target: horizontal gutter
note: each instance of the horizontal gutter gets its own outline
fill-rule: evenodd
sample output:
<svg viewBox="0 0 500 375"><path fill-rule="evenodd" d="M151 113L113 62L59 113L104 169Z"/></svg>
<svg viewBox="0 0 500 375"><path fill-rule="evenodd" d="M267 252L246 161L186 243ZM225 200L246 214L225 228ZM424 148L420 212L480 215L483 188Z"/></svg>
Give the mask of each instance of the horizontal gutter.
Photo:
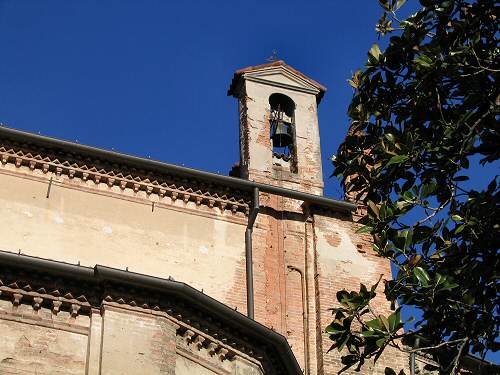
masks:
<svg viewBox="0 0 500 375"><path fill-rule="evenodd" d="M4 126L0 126L0 140L5 137L14 141L32 143L43 147L59 149L72 153L78 153L95 157L112 163L125 164L136 168L168 174L173 174L184 177L197 178L251 193L257 188L262 192L273 194L302 201L315 206L327 208L339 211L350 212L355 211L357 206L352 203L340 200L332 199L316 195L247 180L213 173L148 159L80 144L10 128Z"/></svg>
<svg viewBox="0 0 500 375"><path fill-rule="evenodd" d="M221 320L232 330L237 329L250 339L258 342L258 345L265 344L275 349L278 356L287 374L302 374L300 367L285 337L257 322L236 311L224 304L182 282L150 276L133 272L97 265L93 268L81 266L35 257L8 252L0 250L0 266L5 266L40 272L67 278L73 280L95 283L96 287L103 286L107 283L112 283L125 287L129 286L140 287L142 291L152 291L175 297L183 300L189 305Z"/></svg>

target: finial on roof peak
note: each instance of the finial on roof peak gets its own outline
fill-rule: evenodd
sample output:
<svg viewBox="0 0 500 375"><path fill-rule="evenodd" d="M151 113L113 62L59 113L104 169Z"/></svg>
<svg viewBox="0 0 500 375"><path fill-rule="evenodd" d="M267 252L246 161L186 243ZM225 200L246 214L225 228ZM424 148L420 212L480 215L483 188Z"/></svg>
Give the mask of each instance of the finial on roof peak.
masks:
<svg viewBox="0 0 500 375"><path fill-rule="evenodd" d="M274 49L273 48L272 53L267 59L268 62L275 62L279 60L277 51L278 50Z"/></svg>

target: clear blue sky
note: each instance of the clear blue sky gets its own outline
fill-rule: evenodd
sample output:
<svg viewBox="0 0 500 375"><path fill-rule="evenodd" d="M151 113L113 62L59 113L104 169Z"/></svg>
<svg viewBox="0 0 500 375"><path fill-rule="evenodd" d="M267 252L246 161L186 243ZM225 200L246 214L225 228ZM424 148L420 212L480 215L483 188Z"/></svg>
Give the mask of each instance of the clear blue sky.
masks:
<svg viewBox="0 0 500 375"><path fill-rule="evenodd" d="M342 198L336 180L327 178L333 172L329 159L347 132L348 120L345 114L353 92L345 80L366 62L366 52L377 39L374 26L382 13L376 0L257 1L145 1L0 0L0 122L12 127L87 144L191 167L226 174L239 157L237 100L225 95L234 71L239 68L264 63L274 50L289 64L328 87L328 91L321 104L319 114L324 164L326 195ZM497 168L486 171L478 169L471 171L472 177L497 173Z"/></svg>
<svg viewBox="0 0 500 375"><path fill-rule="evenodd" d="M0 121L8 126L105 148L226 174L238 158L238 121L236 100L225 95L234 71L242 67L264 63L275 48L286 62L327 86L328 91L320 107L320 120L325 177L333 172L328 157L335 152L347 129L346 111L352 92L345 80L366 61L366 52L376 39L374 26L381 13L376 1L208 1L38 1L0 0ZM326 194L340 198L341 194L333 178L326 181Z"/></svg>

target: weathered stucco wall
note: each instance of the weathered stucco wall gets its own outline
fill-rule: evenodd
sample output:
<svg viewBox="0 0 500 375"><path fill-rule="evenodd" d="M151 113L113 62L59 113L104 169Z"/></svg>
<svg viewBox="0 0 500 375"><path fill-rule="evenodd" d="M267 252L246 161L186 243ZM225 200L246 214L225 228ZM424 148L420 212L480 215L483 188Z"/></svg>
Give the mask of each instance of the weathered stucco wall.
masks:
<svg viewBox="0 0 500 375"><path fill-rule="evenodd" d="M314 231L317 260L317 276L316 283L318 290L317 299L319 327L322 338L319 343L323 348L318 347L322 352L324 374L335 374L343 367L341 360L341 354L336 351L327 352L332 344L324 330L332 320L332 313L327 309L338 306L336 292L344 289L348 291L358 291L361 283L365 284L368 288L378 281L380 277L387 280L392 278L390 264L386 259L378 257L372 249L372 241L370 236L356 233L360 225L336 215L314 215ZM377 375L383 375L386 366L402 369L408 369L408 356L401 352L388 348L374 367L372 362L366 362L361 373ZM374 313L387 315L391 313L390 306L383 293L384 285L381 281L377 289L377 295L372 302L371 307Z"/></svg>
<svg viewBox="0 0 500 375"><path fill-rule="evenodd" d="M131 200L129 196L119 193L112 196L101 194L92 181L88 191L82 190L86 185L70 186L65 179L54 180L50 189L50 197L46 198L49 180L47 174L39 179L32 179L25 176L0 173L0 225L2 232L0 239L0 249L15 252L20 251L25 254L88 266L99 264L165 278L172 277L176 280L184 282L242 311L246 309L244 288L238 288L238 294L227 292L236 282L239 286L244 279L241 266L244 262L244 219L232 221L216 215L198 214L194 209L190 212L182 207L156 204L154 210L150 201L146 199ZM105 185L103 193L114 192Z"/></svg>

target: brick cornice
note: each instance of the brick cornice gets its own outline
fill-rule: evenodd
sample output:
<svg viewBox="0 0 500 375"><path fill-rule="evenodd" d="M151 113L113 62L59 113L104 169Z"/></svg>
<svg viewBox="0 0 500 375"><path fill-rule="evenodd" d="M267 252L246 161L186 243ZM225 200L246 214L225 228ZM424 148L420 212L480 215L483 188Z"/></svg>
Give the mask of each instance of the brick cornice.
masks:
<svg viewBox="0 0 500 375"><path fill-rule="evenodd" d="M148 196L156 195L161 202L167 196L174 202L182 199L185 203L194 202L197 206L202 205L212 208L217 208L223 212L227 210L235 214L239 213L248 214L250 198L247 193L227 187L201 181L191 178L180 178L176 176L132 168L126 165L113 164L103 160L41 147L0 139L0 161L2 165L11 164L18 168L25 167L34 172L38 170L45 174L51 172L58 176L66 176L70 179L78 179L84 182L93 181L96 185L105 184L109 187L119 186L121 190L132 190L135 194L143 190Z"/></svg>

